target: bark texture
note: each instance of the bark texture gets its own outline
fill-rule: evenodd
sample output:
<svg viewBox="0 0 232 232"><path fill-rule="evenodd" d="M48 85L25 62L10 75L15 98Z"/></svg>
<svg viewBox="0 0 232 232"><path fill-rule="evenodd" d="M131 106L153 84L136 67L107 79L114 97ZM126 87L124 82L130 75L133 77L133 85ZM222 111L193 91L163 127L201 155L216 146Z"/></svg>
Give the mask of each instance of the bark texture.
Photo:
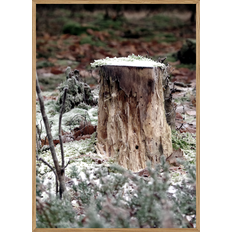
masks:
<svg viewBox="0 0 232 232"><path fill-rule="evenodd" d="M175 110L173 105L172 92L168 83L168 79L166 77L164 80L163 78L163 82L164 98L164 105L166 114L166 118L168 125L172 128L170 129L175 130Z"/></svg>
<svg viewBox="0 0 232 232"><path fill-rule="evenodd" d="M162 154L168 157L172 152L171 129L167 123L165 115L163 89L163 79L166 71L159 68L147 68L119 66L102 66L100 69L100 82L99 105L98 119L97 136L98 140L97 147L98 152L114 159L122 166L133 171L138 171L146 167L146 162L150 160L153 163L158 163Z"/></svg>

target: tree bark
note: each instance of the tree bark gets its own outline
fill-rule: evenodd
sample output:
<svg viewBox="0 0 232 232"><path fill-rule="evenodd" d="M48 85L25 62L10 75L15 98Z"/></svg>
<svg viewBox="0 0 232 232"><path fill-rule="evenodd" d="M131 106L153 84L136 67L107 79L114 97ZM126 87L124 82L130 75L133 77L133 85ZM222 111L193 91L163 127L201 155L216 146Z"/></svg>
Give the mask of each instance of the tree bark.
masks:
<svg viewBox="0 0 232 232"><path fill-rule="evenodd" d="M175 110L173 105L172 92L169 85L169 80L167 75L166 78L163 78L163 83L164 99L164 103L166 119L168 124L171 128L173 130L175 130Z"/></svg>
<svg viewBox="0 0 232 232"><path fill-rule="evenodd" d="M167 158L172 152L172 148L171 131L170 127L167 123L165 115L163 89L163 78L165 78L166 70L162 70L158 67L152 68L131 67L121 66L109 66L100 66L100 81L99 104L97 136L98 140L97 147L98 152L114 159L122 166L133 171L138 171L146 167L146 162L150 161L154 164L160 162L160 157L163 153Z"/></svg>

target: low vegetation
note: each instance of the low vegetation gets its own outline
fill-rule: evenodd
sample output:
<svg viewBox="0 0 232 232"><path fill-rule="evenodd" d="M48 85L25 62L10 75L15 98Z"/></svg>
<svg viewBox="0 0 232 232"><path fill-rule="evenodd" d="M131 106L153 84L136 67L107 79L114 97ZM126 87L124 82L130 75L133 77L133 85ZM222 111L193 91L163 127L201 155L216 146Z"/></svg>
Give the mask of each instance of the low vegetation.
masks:
<svg viewBox="0 0 232 232"><path fill-rule="evenodd" d="M196 27L194 20L194 9L190 10L190 4L183 9L170 10L166 4L147 9L145 4L131 5L134 9L127 11L128 4L123 8L106 5L77 4L73 5L38 4L36 12L36 68L51 132L55 146L55 152L60 164L62 159L62 147L59 140L59 120L65 89L67 88L65 106L61 123L61 133L63 144L66 189L61 200L57 191L57 180L54 173L55 169L41 112L39 102L36 103L37 156L36 167L36 228L192 228L196 226L196 81L195 47ZM128 57L133 61L150 60L155 61L164 56L173 70L169 83L173 99L176 118L174 128L172 132L172 144L175 151L179 152L180 156L172 162L161 156L160 164L153 166L147 162L147 168L138 172L134 173L119 166L113 158L105 157L98 153L94 147L97 141L96 130L98 122L98 101L99 89L98 85L99 77L91 68L105 63L114 57ZM146 7L139 11L134 10L138 7ZM67 72L66 66L72 68ZM80 70L78 74L74 69Z"/></svg>
<svg viewBox="0 0 232 232"><path fill-rule="evenodd" d="M196 219L196 139L194 134L185 133L175 130L172 134L172 143L175 150L181 149L184 153L184 159L180 160L180 165L176 167L169 166L164 157L161 158L161 163L153 167L148 163L147 169L137 173L133 173L117 165L116 161L96 153L95 147L96 141L96 131L90 135L82 134L76 139L67 141L62 145L65 156L65 163L68 163L65 173L67 191L60 200L56 193L56 178L50 167L43 162L37 160L37 195L36 199L37 211L37 228L44 228L154 228L167 227L188 228L195 227ZM92 101L84 102L83 96L85 92L80 90L83 83L72 78L70 82L66 81L62 82L58 88L60 92L44 93L45 100L45 108L47 112L54 139L58 139L58 123L62 92L65 86L69 86L70 98L78 94L82 95L78 104L67 108L62 120L63 140L74 134L75 128L80 129L84 125L97 125L97 106L91 105ZM52 157L48 145L43 145L37 151L37 155L54 168ZM40 128L39 132L40 142L46 140L45 130L41 123L42 119L40 113L39 107L37 104L37 127ZM88 89L90 96L97 101L98 89ZM55 147L57 158L61 161L61 151L59 142ZM67 101L67 106L71 105ZM76 88L73 87L74 81Z"/></svg>

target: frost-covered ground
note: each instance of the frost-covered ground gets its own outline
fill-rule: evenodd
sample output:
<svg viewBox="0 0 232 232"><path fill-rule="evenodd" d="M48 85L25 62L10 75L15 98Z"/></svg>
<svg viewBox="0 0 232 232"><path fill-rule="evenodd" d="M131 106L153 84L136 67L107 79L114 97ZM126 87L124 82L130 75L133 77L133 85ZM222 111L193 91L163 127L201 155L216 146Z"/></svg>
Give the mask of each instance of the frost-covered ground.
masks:
<svg viewBox="0 0 232 232"><path fill-rule="evenodd" d="M93 139L87 139L65 143L63 144L65 157L65 164L71 161L65 171L67 177L71 178L70 174L74 166L82 178L84 178L84 170L90 171L90 173L97 169L101 168L106 167L114 162L114 161L98 155L95 150ZM176 133L173 137L173 141L176 142L180 141L185 145L182 149L184 153L184 157L192 164L195 164L196 154L196 150L192 148L194 148L196 144L196 140L194 134L188 133L181 134ZM93 125L97 125L97 111L98 109L96 105L95 107L91 108L88 110L77 108L75 108L70 111L63 114L62 121L62 129L66 131L70 131L70 125L67 125L67 121L68 122L78 114L84 115L88 115L90 120ZM58 139L58 129L59 113L54 114L53 106L54 104L53 100L46 100L45 103L45 107L50 123L52 120L52 133L53 139ZM52 187L53 191L55 191L55 181L53 173L48 166L41 162L37 162L37 168L38 176L44 179L45 183L50 182ZM173 185L179 183L184 179L186 175L182 169L171 170L170 174ZM42 158L52 166L54 166L50 150L44 150L38 156ZM36 119L37 123L40 128L40 123L39 123L42 119L41 115L39 111L39 105L37 105L38 109L37 108ZM60 146L58 143L55 148L59 161L61 161L61 155ZM46 134L42 123L42 131L41 138L44 139ZM52 95L52 93L46 92L42 94L48 97ZM99 164L95 161L97 159L105 161ZM71 129L78 125L78 123L73 123ZM170 192L172 192L172 187L170 187Z"/></svg>
<svg viewBox="0 0 232 232"><path fill-rule="evenodd" d="M75 178L72 178L72 172L74 171L78 173L79 177L79 181L86 179L86 172L90 174L90 180L99 185L99 179L94 173L100 170L106 170L108 173L107 178L110 184L110 179L114 178L118 175L122 175L119 173L111 173L109 167L114 161L113 159L109 159L97 154L94 146L96 141L93 133L92 138L88 139L64 143L65 164L70 163L66 169L65 174L67 178L67 188L71 187L72 184L78 184ZM77 119L84 118L88 121L90 121L92 125L97 125L98 115L98 106L93 107L87 106L86 109L76 107L70 111L63 114L62 121L62 130L69 132L79 125L80 120L74 120ZM175 132L173 135L173 140L172 142L183 150L185 159L191 164L195 164L196 156L196 139L194 134L188 133L181 133ZM42 95L46 97L45 106L46 111L51 127L53 139L58 139L58 132L59 112L57 112L54 95L57 94L53 92L44 92ZM50 183L51 189L55 194L55 178L54 174L50 169L50 168L41 162L37 162L37 175L44 180L45 185L46 184ZM182 166L170 169L170 173L172 185L180 183L187 176ZM45 129L43 125L41 113L40 112L39 104L37 101L36 110L36 122L39 128L42 128L41 138L44 139L46 135ZM41 151L38 156L42 158L53 167L54 166L50 150ZM128 197L127 192L132 191L133 182L123 184L123 191L126 198ZM61 155L60 146L58 143L55 148L59 160L61 163ZM95 98L98 98L98 91L97 87L93 92ZM168 192L174 193L173 187L171 185ZM187 119L192 120L191 116L186 116ZM74 206L77 203L72 202Z"/></svg>
<svg viewBox="0 0 232 232"><path fill-rule="evenodd" d="M92 107L87 105L86 106L87 109L79 108L78 107L73 109L68 112L64 113L62 117L62 121L61 126L62 126L62 130L66 132L69 132L76 127L79 126L79 122L82 120L90 121L92 125L97 125L98 115L98 107L96 106ZM57 112L56 100L47 100L43 103L45 103L45 107L49 122L51 123L52 130L51 130L53 138L54 139L58 139L58 134L59 116L59 112ZM36 123L39 127L40 128L42 127L41 139L45 139L46 133L45 128L43 124L42 117L40 110L39 102L37 102L36 105ZM54 95L54 93L52 92L43 92L43 96L44 96L48 98ZM95 98L98 98L98 90L94 90L93 93Z"/></svg>

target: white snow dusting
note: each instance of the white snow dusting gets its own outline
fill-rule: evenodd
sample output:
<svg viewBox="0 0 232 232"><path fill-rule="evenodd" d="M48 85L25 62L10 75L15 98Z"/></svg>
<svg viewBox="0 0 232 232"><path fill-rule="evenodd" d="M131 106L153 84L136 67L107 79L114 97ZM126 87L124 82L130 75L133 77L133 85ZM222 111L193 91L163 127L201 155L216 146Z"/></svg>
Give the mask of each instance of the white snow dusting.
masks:
<svg viewBox="0 0 232 232"><path fill-rule="evenodd" d="M104 66L102 65L120 66L124 66L143 67L159 67L164 68L165 66L165 64L158 62L157 62L153 60L139 55L137 56L133 54L126 57L122 57L116 58L118 57L111 58L107 57L104 59L95 60L92 64L91 62L91 67Z"/></svg>

